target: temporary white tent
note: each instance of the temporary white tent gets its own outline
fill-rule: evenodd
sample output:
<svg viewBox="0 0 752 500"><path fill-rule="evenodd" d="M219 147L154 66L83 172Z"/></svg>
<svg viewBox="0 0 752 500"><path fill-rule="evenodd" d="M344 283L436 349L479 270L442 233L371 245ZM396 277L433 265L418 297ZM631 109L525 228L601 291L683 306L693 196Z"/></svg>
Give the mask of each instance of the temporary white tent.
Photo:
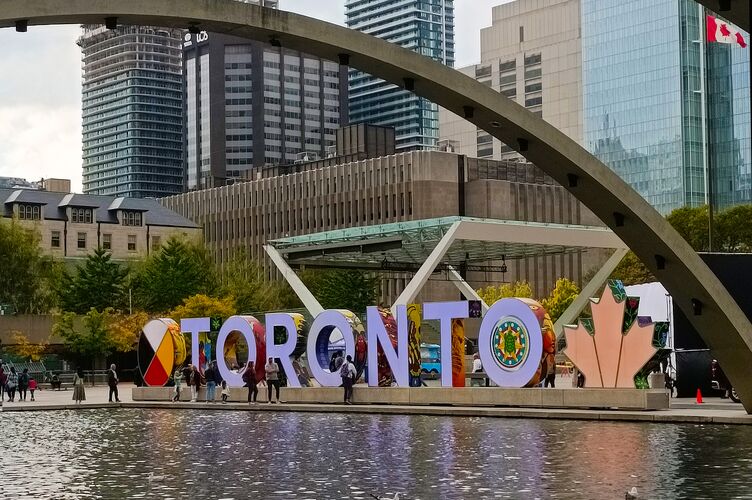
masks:
<svg viewBox="0 0 752 500"><path fill-rule="evenodd" d="M653 322L661 322L665 321L669 322L669 330L666 348L673 349L674 342L673 307L672 298L660 282L654 282L637 285L625 286L628 297L639 297L640 301L638 311L638 316L650 317Z"/></svg>

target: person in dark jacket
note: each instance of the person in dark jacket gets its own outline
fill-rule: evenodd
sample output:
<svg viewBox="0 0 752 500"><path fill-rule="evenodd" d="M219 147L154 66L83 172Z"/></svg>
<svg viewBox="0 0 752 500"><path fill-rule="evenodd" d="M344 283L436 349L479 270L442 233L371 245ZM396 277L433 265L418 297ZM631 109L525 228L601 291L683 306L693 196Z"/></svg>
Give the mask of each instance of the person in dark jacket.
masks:
<svg viewBox="0 0 752 500"><path fill-rule="evenodd" d="M2 360L0 360L0 403L1 403L4 397L5 393L5 385L7 377L6 376L2 366L3 364Z"/></svg>
<svg viewBox="0 0 752 500"><path fill-rule="evenodd" d="M108 374L109 398L109 402L113 402L113 393L115 397L115 402L122 402L119 400L118 387L119 379L117 375L116 368L116 364L111 364Z"/></svg>
<svg viewBox="0 0 752 500"><path fill-rule="evenodd" d="M206 380L206 403L215 402L216 390L215 369L213 363L209 363L207 368L204 373L204 376Z"/></svg>
<svg viewBox="0 0 752 500"><path fill-rule="evenodd" d="M249 361L243 374L243 380L245 385L248 389L248 404L256 404L258 394L257 381L255 369L255 365L253 361Z"/></svg>

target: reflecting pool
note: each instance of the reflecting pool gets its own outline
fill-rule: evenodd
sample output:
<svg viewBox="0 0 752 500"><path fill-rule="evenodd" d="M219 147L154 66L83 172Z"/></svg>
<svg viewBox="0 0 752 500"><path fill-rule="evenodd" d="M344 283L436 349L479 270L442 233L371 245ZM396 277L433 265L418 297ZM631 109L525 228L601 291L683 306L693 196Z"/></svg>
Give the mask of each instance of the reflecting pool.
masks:
<svg viewBox="0 0 752 500"><path fill-rule="evenodd" d="M742 426L645 424L527 419L292 413L151 409L73 410L69 411L0 413L0 452L2 456L0 498L221 498L225 499L268 498L392 498L399 492L401 499L470 498L623 498L626 491L636 486L641 498L752 498L752 429Z"/></svg>

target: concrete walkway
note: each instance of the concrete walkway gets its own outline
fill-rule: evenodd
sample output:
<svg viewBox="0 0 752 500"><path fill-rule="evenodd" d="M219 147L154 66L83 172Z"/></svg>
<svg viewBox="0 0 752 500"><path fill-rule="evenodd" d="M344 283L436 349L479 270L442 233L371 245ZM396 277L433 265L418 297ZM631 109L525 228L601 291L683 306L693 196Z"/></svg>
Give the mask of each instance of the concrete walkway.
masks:
<svg viewBox="0 0 752 500"><path fill-rule="evenodd" d="M78 407L72 400L72 391L36 391L36 402L3 403L2 412L9 412L48 410L110 408L118 407L131 408L157 408L181 410L197 409L219 411L270 411L334 413L400 414L469 417L530 418L618 421L667 423L724 424L752 425L752 415L748 415L741 405L717 398L706 398L706 402L700 406L691 399L673 399L669 410L645 411L566 409L449 406L354 404L356 405L286 404L271 405L263 403L256 405L232 403L209 403L133 402L131 396L131 385L125 385L120 391L121 403L107 403L108 387L86 387L87 400Z"/></svg>

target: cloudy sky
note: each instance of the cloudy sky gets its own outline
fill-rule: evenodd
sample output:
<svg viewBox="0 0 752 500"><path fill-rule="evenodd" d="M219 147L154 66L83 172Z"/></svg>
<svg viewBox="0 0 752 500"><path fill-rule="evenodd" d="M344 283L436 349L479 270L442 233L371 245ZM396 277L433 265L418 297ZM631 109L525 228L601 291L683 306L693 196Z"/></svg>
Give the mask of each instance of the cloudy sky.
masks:
<svg viewBox="0 0 752 500"><path fill-rule="evenodd" d="M29 33L19 34L11 29L0 29L0 148L0 176L20 177L34 180L50 177L68 178L72 180L74 191L81 191L81 53L75 42L79 34L78 26L30 28ZM491 24L491 7L510 0L455 0L457 67L479 62L479 29ZM281 0L281 8L340 24L344 24L344 0Z"/></svg>

